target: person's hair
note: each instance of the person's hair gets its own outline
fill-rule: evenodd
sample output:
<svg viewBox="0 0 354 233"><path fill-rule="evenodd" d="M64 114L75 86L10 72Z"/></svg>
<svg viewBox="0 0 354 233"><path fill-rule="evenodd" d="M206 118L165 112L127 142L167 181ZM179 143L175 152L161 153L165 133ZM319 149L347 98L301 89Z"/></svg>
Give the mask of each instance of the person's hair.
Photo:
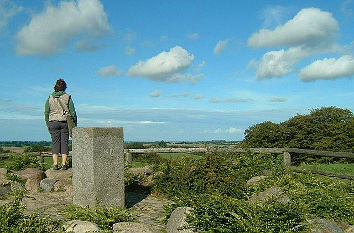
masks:
<svg viewBox="0 0 354 233"><path fill-rule="evenodd" d="M56 82L55 86L54 87L55 92L61 91L65 91L67 86L65 81L62 79L58 79Z"/></svg>

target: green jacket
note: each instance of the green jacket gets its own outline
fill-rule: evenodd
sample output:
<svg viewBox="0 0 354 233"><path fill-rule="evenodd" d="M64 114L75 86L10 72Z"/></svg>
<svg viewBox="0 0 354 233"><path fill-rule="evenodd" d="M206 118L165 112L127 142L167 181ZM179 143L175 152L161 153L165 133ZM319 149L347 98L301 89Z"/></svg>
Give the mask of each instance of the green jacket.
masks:
<svg viewBox="0 0 354 233"><path fill-rule="evenodd" d="M71 116L72 116L75 123L77 126L77 117L75 109L74 104L71 98L70 97L69 104L69 111ZM49 103L49 96L45 104L45 109L44 114L47 127L48 127L49 121L49 114L50 110ZM64 94L67 94L63 91L58 91L60 92L53 92L51 95L54 97L59 97Z"/></svg>

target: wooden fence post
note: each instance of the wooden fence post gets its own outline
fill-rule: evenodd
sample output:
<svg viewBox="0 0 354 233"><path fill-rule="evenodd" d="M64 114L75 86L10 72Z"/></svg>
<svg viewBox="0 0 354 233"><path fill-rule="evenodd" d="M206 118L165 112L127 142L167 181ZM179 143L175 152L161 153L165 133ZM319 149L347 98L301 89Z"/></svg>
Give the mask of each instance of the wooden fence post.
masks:
<svg viewBox="0 0 354 233"><path fill-rule="evenodd" d="M283 156L284 154L284 165L286 166L290 166L291 164L291 156L289 152L285 151L284 150Z"/></svg>

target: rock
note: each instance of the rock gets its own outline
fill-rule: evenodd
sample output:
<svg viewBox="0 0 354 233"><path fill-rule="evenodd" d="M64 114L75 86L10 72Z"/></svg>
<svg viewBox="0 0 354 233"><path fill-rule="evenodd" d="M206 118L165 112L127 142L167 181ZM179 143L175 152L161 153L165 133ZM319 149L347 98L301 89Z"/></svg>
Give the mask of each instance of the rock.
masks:
<svg viewBox="0 0 354 233"><path fill-rule="evenodd" d="M15 172L13 173L19 176L21 178L26 180L25 188L31 193L37 193L39 188L40 181L45 178L45 176L44 172L36 168L27 168L27 169Z"/></svg>
<svg viewBox="0 0 354 233"><path fill-rule="evenodd" d="M20 183L16 182L11 182L11 190L12 192L19 191L25 191L25 187Z"/></svg>
<svg viewBox="0 0 354 233"><path fill-rule="evenodd" d="M0 168L0 181L2 179L6 179L7 169L5 168Z"/></svg>
<svg viewBox="0 0 354 233"><path fill-rule="evenodd" d="M100 230L96 224L86 221L72 220L68 222L66 222L63 226L65 232L81 233L90 232L99 232Z"/></svg>
<svg viewBox="0 0 354 233"><path fill-rule="evenodd" d="M43 179L40 183L40 188L41 188L45 191L49 191L49 192L54 190L54 186L57 181L58 180L55 180L50 178L47 178Z"/></svg>
<svg viewBox="0 0 354 233"><path fill-rule="evenodd" d="M286 195L283 192L280 187L271 187L264 191L259 193L256 195L252 196L249 200L250 203L263 203L267 201L272 199L276 200L281 203L285 204L289 202L290 202L290 198Z"/></svg>
<svg viewBox="0 0 354 233"><path fill-rule="evenodd" d="M311 225L310 230L311 233L344 233L344 232L335 222L325 219L314 219L312 220L308 220L308 221L310 224Z"/></svg>
<svg viewBox="0 0 354 233"><path fill-rule="evenodd" d="M52 168L50 169L49 169L45 172L47 177L57 181L54 185L53 191L66 191L71 192L72 190L72 168L70 168L66 170L53 170Z"/></svg>
<svg viewBox="0 0 354 233"><path fill-rule="evenodd" d="M193 233L194 231L190 228L189 227L187 222L186 221L186 217L193 209L189 207L177 207L172 213L168 221L166 228L167 228L166 231L168 233Z"/></svg>
<svg viewBox="0 0 354 233"><path fill-rule="evenodd" d="M146 223L134 222L120 222L114 224L113 227L114 232L125 233L156 233L161 232L160 230L155 227L151 225Z"/></svg>
<svg viewBox="0 0 354 233"><path fill-rule="evenodd" d="M267 178L267 176L255 176L257 177L252 177L251 179L247 181L246 185L249 186L253 186L259 184L259 183Z"/></svg>

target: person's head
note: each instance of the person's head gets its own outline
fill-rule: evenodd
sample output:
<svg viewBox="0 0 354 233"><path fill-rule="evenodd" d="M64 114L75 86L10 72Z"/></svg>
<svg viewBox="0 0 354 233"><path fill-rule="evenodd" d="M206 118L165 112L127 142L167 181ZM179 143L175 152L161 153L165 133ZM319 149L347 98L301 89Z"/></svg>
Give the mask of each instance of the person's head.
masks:
<svg viewBox="0 0 354 233"><path fill-rule="evenodd" d="M61 91L65 91L67 86L65 81L62 79L58 79L56 82L55 86L54 87L55 92Z"/></svg>

